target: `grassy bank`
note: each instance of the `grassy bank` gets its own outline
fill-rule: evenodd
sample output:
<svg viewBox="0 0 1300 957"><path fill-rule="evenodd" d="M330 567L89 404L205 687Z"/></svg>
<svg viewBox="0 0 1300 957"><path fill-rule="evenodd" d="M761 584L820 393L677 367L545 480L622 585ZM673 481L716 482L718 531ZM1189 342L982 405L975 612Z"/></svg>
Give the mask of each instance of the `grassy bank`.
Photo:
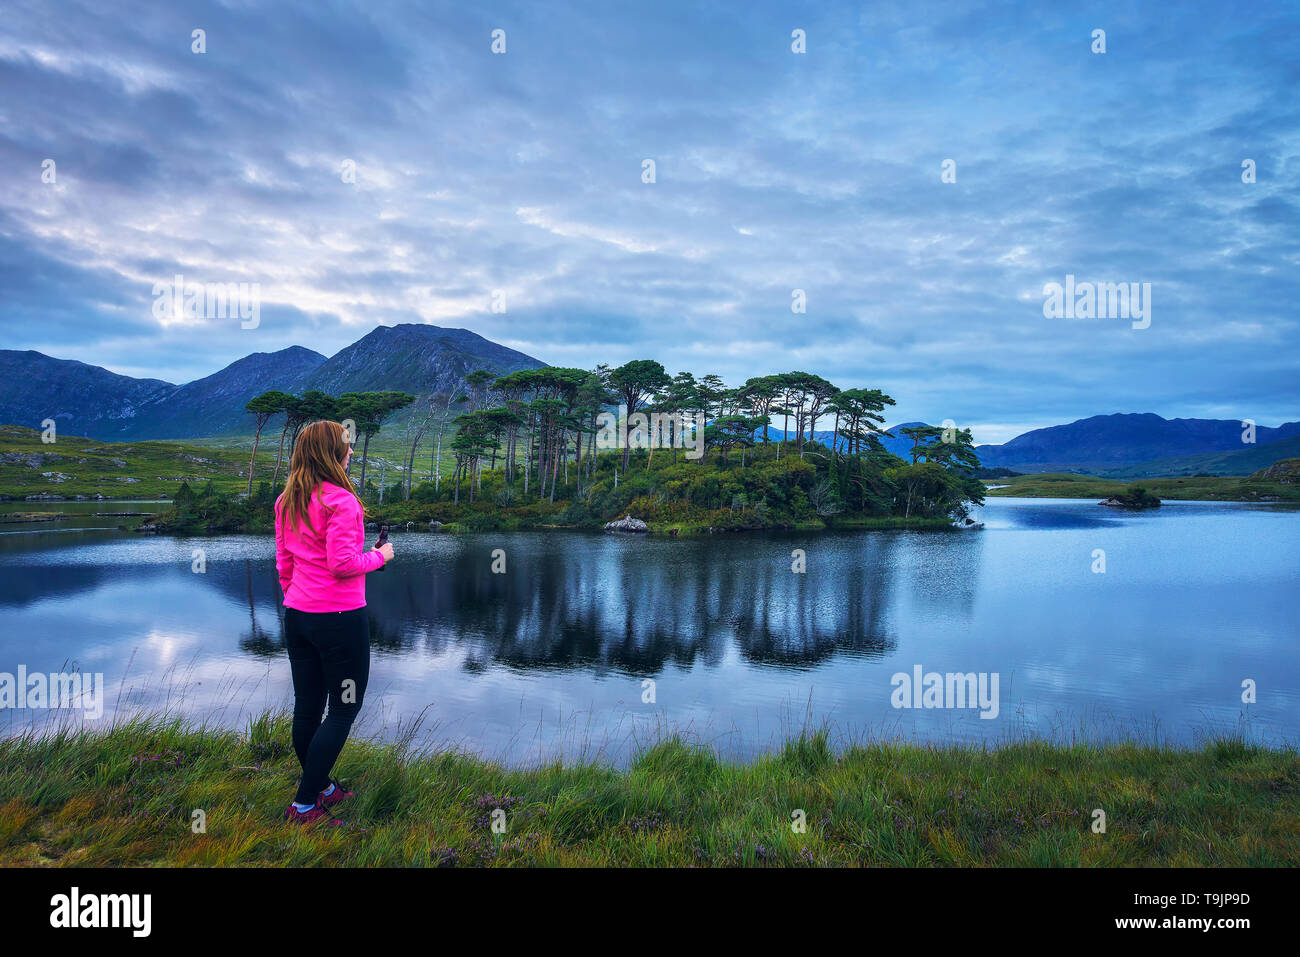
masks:
<svg viewBox="0 0 1300 957"><path fill-rule="evenodd" d="M1276 866L1300 863L1300 761L1295 751L1260 749L1227 739L1190 751L1128 745L1097 747L1023 743L992 750L875 745L834 754L820 732L791 741L782 751L747 765L723 763L707 752L671 740L642 752L625 771L594 765L511 770L455 754L416 755L397 747L349 742L336 771L357 796L342 805L349 827L292 828L278 818L299 774L285 718L263 718L245 735L157 722L136 722L104 732L0 741L0 865L206 865L509 866L514 865L757 866L1116 866L1139 865ZM494 834L490 825L496 809L505 811L506 833ZM1106 833L1092 833L1093 811L1106 811ZM796 810L804 811L807 832L796 834L790 823ZM205 813L206 833L192 830L195 809Z"/></svg>
<svg viewBox="0 0 1300 957"><path fill-rule="evenodd" d="M1034 497L1103 499L1128 492L1135 487L1141 487L1162 499L1258 502L1300 502L1300 485L1252 476L1244 478L1236 477L1150 478L1126 482L1070 473L1042 473L994 480L993 484L1007 486L988 490L988 497Z"/></svg>

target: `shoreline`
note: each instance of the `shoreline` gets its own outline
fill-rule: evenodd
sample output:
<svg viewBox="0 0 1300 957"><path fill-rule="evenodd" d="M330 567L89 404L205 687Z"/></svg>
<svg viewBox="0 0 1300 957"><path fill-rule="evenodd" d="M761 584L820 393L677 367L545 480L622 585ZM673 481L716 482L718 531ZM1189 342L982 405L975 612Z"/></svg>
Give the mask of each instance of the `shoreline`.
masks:
<svg viewBox="0 0 1300 957"><path fill-rule="evenodd" d="M513 516L478 511L472 524L463 521L433 522L388 520L381 514L366 517L367 532L377 531L380 523L401 534L481 534L538 532L563 532L655 540L675 538L686 539L754 533L841 533L876 531L969 532L946 519L894 516L863 516L838 519L755 525L709 525L686 522L660 522L645 532L628 532L604 529L604 523L562 524L540 520L518 521ZM149 518L167 513L166 508L153 512L112 512L103 517L137 517L143 520L132 525L118 524L117 530L145 535L180 537L240 535L259 536L274 534L273 526L258 524L252 528L219 524L196 527L189 525L155 525ZM25 511L5 512L0 508L0 524L55 524L60 521L88 517L95 513L46 513ZM1283 501L1198 498L1168 498L1167 503L1231 504L1282 508L1300 506L1300 501ZM989 498L1081 502L1095 501L1091 495L1020 494L991 494ZM158 500L116 499L94 503L103 505L140 503L161 504ZM1136 513L1155 510L1119 509Z"/></svg>
<svg viewBox="0 0 1300 957"><path fill-rule="evenodd" d="M639 533L607 531L600 525L564 525L539 523L509 527L504 526L471 528L456 522L445 523L435 530L416 522L414 528L406 529L403 523L390 524L390 532L405 534L460 535L541 533L574 533L605 536L630 540L692 539L709 537L781 532L830 533L843 532L892 531L958 532L963 530L944 520L926 519L885 519L874 522L869 521L838 525L821 525L799 524L734 527L671 524ZM212 528L204 529L155 527L142 523L136 527L118 526L122 530L149 535L182 537L239 535L262 536L275 534L273 529L240 529ZM377 531L379 525L367 518L366 526L367 532Z"/></svg>

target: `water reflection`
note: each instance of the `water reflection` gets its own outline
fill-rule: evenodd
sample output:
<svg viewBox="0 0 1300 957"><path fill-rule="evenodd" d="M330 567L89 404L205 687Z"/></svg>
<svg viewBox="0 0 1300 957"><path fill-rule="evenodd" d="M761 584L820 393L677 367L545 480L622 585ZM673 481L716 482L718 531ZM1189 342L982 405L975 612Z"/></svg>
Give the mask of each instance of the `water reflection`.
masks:
<svg viewBox="0 0 1300 957"><path fill-rule="evenodd" d="M1179 741L1241 720L1240 677L1268 675L1268 693L1249 709L1253 725L1272 740L1300 735L1300 667L1294 654L1292 600L1300 580L1300 513L1206 503L1172 503L1158 514L1118 515L1089 502L990 501L984 533L774 533L666 540L558 532L488 535L395 534L399 560L367 581L374 660L366 720L377 734L430 709L440 733L506 761L524 754L580 754L587 743L683 726L726 737L727 749L746 754L771 744L809 699L808 720L935 740L990 740L1012 731L1096 730L1092 715L1105 713L1120 722L1155 721ZM122 532L58 535L34 531L0 538L0 668L58 669L71 660L104 676L124 705L163 708L234 725L291 700L272 537L157 538ZM955 711L893 710L889 675L919 663L928 669L997 672L1003 676L1002 718L989 722ZM1089 571L1096 547L1108 552L1108 574ZM657 681L658 703L641 701L642 679ZM0 734L28 719L0 714ZM493 552L505 553L507 574L493 573ZM791 571L795 548L806 553L806 571ZM197 548L206 556L203 574L192 567Z"/></svg>
<svg viewBox="0 0 1300 957"><path fill-rule="evenodd" d="M572 534L445 538L403 536L401 560L369 579L368 591L372 646L379 655L442 654L459 645L468 652L462 667L480 671L494 664L521 671L601 668L650 677L671 664L682 667L719 664L731 648L751 664L809 668L840 654L878 658L896 648L887 620L900 567L912 564L899 554L903 542L926 547L923 536L894 534L826 536L816 545L794 535L661 543ZM197 586L214 590L245 610L236 645L246 655L271 659L284 652L283 609L269 541L260 543L265 556L220 561L220 549L202 538L133 542L131 550L152 546L170 551L170 558L132 567L135 555L100 552L101 561L6 566L0 607L19 608L57 594L64 600L89 595L126 577L164 605L167 617L185 618L163 581L176 585L189 574ZM920 603L958 613L974 599L979 542L967 542L959 548L941 547L915 565L908 586ZM207 552L206 571L196 575L186 566L197 546ZM800 546L808 553L806 572L792 572L791 551ZM507 574L492 572L492 552L500 547L507 554ZM224 539L235 547L252 540Z"/></svg>
<svg viewBox="0 0 1300 957"><path fill-rule="evenodd" d="M283 613L277 605L276 624L269 630L259 621L257 596L253 589L254 571L254 564L251 559L245 559L243 563L244 577L244 588L249 620L248 630L241 634L238 644L241 650L248 654L263 657L275 657L285 648Z"/></svg>
<svg viewBox="0 0 1300 957"><path fill-rule="evenodd" d="M764 560L753 561L754 540L686 542L628 542L581 534L459 540L444 561L396 562L370 590L372 638L376 648L396 654L419 647L436 654L451 640L474 645L466 666L481 668L490 660L517 669L580 669L598 666L637 675L654 675L668 665L718 664L732 646L750 662L808 667L841 652L879 657L893 646L882 619L891 587L893 537L844 539L838 548L862 551L848 571L812 565L805 574L791 571L790 549L771 539L763 539ZM506 551L508 574L494 574L490 555L496 547ZM438 626L449 619L455 622L455 638Z"/></svg>

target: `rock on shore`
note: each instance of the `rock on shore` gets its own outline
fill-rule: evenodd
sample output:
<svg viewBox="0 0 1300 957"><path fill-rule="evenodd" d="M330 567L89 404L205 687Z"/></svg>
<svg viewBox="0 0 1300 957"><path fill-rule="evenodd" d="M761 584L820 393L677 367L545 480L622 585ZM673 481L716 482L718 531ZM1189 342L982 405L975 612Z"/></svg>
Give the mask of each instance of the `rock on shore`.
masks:
<svg viewBox="0 0 1300 957"><path fill-rule="evenodd" d="M607 523L604 527L604 531L611 532L649 533L649 528L647 523L639 519L633 518L629 514L622 519Z"/></svg>

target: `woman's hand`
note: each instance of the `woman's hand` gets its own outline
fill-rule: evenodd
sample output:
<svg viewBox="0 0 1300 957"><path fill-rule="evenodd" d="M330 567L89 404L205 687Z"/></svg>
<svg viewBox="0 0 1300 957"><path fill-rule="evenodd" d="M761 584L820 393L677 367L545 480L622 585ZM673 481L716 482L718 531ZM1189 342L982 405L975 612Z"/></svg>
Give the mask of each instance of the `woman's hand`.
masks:
<svg viewBox="0 0 1300 957"><path fill-rule="evenodd" d="M377 549L383 556L386 564L394 559L394 552L392 544L390 542L386 542Z"/></svg>

